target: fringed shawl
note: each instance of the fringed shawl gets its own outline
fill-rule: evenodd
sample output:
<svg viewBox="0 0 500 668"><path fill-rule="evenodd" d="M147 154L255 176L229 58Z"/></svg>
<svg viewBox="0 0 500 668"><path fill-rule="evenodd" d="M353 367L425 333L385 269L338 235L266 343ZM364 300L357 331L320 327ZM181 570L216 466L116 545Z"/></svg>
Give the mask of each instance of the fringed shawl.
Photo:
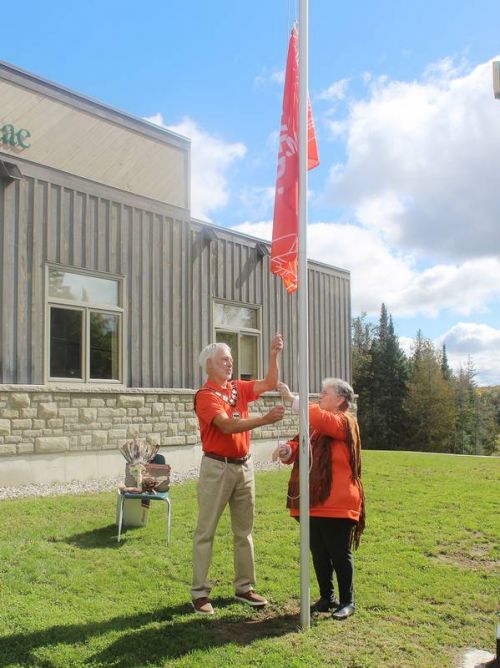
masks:
<svg viewBox="0 0 500 668"><path fill-rule="evenodd" d="M332 439L328 436L314 433L311 439L312 460L309 478L310 486L310 507L316 506L326 501L330 494L332 486ZM356 549L359 547L360 539L365 527L365 503L364 492L361 480L361 442L358 423L354 416L349 413L341 413L346 422L347 440L347 446L349 451L352 480L360 489L361 505L359 520L354 526L351 536L351 547ZM292 470L288 488L287 508L299 509L299 456L297 456ZM295 436L292 440L298 442L299 437Z"/></svg>

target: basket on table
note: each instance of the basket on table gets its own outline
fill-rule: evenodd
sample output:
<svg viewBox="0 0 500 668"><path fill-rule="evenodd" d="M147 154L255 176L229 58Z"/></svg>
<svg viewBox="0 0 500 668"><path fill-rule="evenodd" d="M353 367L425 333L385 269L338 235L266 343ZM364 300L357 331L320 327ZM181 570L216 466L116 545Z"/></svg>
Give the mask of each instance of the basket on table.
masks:
<svg viewBox="0 0 500 668"><path fill-rule="evenodd" d="M120 450L127 461L125 473L125 487L132 488L148 493L165 492L169 490L171 466L163 463L157 463L153 461L156 457L160 446L152 444L146 441L135 439L132 441L128 441L120 447Z"/></svg>

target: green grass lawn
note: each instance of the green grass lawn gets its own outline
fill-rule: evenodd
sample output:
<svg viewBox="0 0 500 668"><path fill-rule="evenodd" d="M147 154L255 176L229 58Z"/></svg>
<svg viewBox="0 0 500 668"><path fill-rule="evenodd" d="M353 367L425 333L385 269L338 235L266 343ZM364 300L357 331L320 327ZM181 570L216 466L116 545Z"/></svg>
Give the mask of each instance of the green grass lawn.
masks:
<svg viewBox="0 0 500 668"><path fill-rule="evenodd" d="M469 646L494 651L499 595L498 571L500 459L401 453L364 452L364 470L368 523L356 560L357 615L344 622L333 622L329 617L315 621L308 632L299 632L299 599L298 528L284 508L288 470L257 474L257 519L254 533L259 591L272 601L264 611L253 611L232 600L232 553L228 515L223 516L216 540L211 575L216 616L207 619L194 615L189 604L192 534L196 517L196 488L194 482L172 487L173 512L172 543L164 545L164 505L152 504L148 527L128 530L119 546L116 541L115 495L107 494L0 501L0 667L22 666L61 667L232 666L386 668L457 666L460 651ZM311 567L313 599L318 592Z"/></svg>

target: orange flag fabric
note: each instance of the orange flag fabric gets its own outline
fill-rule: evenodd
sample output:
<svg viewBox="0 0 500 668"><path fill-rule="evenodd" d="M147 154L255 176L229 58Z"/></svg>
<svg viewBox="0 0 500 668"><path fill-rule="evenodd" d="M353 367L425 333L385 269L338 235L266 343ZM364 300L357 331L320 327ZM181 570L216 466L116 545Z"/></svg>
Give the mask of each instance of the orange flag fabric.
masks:
<svg viewBox="0 0 500 668"><path fill-rule="evenodd" d="M271 261L271 272L281 277L288 292L291 293L297 290L298 226L298 184L299 176L298 131L299 78L298 55L298 32L294 26L290 38L288 52L280 132L273 226ZM316 167L319 163L318 150L310 101L308 99L308 170Z"/></svg>

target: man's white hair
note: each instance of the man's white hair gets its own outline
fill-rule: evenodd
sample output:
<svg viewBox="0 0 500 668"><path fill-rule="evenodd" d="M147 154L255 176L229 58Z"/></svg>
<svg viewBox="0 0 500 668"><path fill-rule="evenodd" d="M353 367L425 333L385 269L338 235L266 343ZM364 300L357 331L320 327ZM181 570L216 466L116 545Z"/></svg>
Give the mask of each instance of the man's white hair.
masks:
<svg viewBox="0 0 500 668"><path fill-rule="evenodd" d="M226 343L218 342L216 343L212 343L206 346L201 352L199 356L199 363L205 372L207 371L206 366L208 360L214 357L218 350L223 350L229 354L231 354L231 349Z"/></svg>
<svg viewBox="0 0 500 668"><path fill-rule="evenodd" d="M348 407L351 405L354 399L354 392L352 387L345 381L339 378L325 378L322 382L322 387L324 391L332 387L337 395L338 396L342 396L347 403Z"/></svg>

